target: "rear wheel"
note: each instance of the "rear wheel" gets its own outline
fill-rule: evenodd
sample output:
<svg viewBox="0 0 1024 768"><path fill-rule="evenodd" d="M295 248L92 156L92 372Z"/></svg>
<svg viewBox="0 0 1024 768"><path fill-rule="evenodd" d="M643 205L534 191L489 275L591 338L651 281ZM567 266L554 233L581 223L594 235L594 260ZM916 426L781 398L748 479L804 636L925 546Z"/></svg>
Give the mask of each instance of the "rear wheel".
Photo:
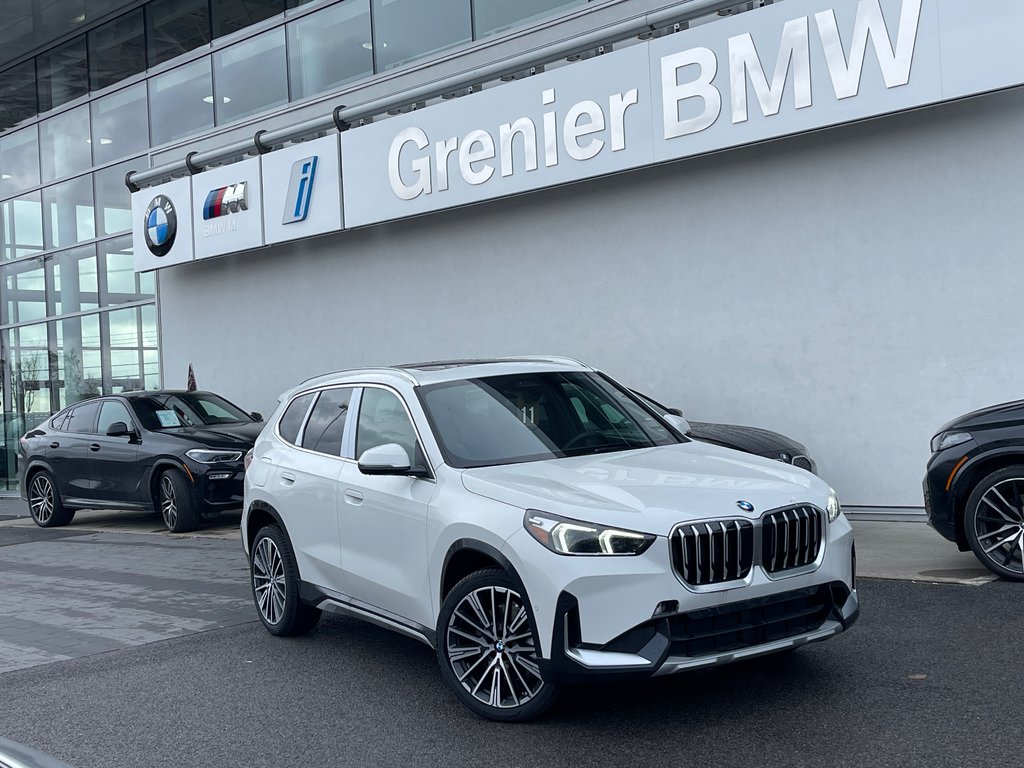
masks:
<svg viewBox="0 0 1024 768"><path fill-rule="evenodd" d="M53 476L47 470L41 470L32 476L27 493L31 516L36 525L46 528L64 526L71 522L75 512L64 507Z"/></svg>
<svg viewBox="0 0 1024 768"><path fill-rule="evenodd" d="M1024 581L1024 465L1016 465L996 471L983 479L974 489L967 502L964 521L964 527L969 545L981 563L998 576L1011 580Z"/></svg>
<svg viewBox="0 0 1024 768"><path fill-rule="evenodd" d="M539 717L555 702L558 689L543 679L537 662L538 642L530 608L526 598L506 572L497 568L488 568L471 574L458 583L444 600L439 618L437 632L437 653L442 675L461 702L477 714L496 721L521 722Z"/></svg>
<svg viewBox="0 0 1024 768"><path fill-rule="evenodd" d="M250 558L251 584L254 600L261 620L267 630L276 636L295 636L308 634L320 620L322 613L319 609L302 603L299 594L299 577L298 570L289 541L278 525L267 525L260 529L252 544Z"/></svg>
<svg viewBox="0 0 1024 768"><path fill-rule="evenodd" d="M158 485L157 494L157 506L168 530L173 533L182 533L192 531L198 527L199 519L189 488L184 477L178 472L174 470L168 470L161 475Z"/></svg>

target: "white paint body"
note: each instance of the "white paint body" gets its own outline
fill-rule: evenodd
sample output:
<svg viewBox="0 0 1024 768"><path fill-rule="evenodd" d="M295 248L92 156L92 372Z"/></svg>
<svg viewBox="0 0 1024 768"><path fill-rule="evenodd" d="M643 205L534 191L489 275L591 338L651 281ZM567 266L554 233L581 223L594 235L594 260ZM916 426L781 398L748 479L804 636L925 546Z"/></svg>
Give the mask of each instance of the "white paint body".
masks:
<svg viewBox="0 0 1024 768"><path fill-rule="evenodd" d="M815 475L781 463L694 441L652 448L458 470L446 464L415 391L417 386L479 376L552 371L590 371L584 365L533 362L498 363L439 370L368 369L320 377L286 392L255 446L253 462L246 475L243 541L254 502L270 506L280 515L294 548L301 579L329 595L358 601L376 614L432 631L437 626L445 561L456 542L474 541L502 554L521 579L535 616L542 657L549 658L557 597L566 590L578 599L583 643L603 644L649 619L660 602L676 600L683 612L839 581L853 590L851 552L854 533L843 515L826 525L823 550L813 570L772 578L756 563L748 579L693 590L677 576L670 559L670 534L678 523L712 519L760 518L767 511L799 503L826 509L831 488ZM401 396L416 427L432 478L363 475L353 454L358 398L353 399L339 458L316 454L285 442L276 427L290 400L302 393L338 386L384 387ZM638 556L585 556L556 554L535 540L523 526L527 509L657 536L654 545ZM745 512L737 507L738 500L750 501L755 511Z"/></svg>

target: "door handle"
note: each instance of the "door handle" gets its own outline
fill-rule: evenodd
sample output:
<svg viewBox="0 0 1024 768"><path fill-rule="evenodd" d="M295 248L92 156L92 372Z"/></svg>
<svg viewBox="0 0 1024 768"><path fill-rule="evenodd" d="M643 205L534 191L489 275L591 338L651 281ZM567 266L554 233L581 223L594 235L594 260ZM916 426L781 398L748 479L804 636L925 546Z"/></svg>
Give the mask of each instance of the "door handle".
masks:
<svg viewBox="0 0 1024 768"><path fill-rule="evenodd" d="M344 492L346 502L355 505L361 504L364 498L362 493L354 490L349 489Z"/></svg>
<svg viewBox="0 0 1024 768"><path fill-rule="evenodd" d="M60 443L55 441L50 443L49 447L53 449L59 448L60 447Z"/></svg>
<svg viewBox="0 0 1024 768"><path fill-rule="evenodd" d="M89 446L90 451L91 451L95 452L100 450L101 448L100 444L96 443L91 443Z"/></svg>
<svg viewBox="0 0 1024 768"><path fill-rule="evenodd" d="M282 471L280 476L283 483L290 484L294 483L296 478L294 474L290 472L286 472Z"/></svg>

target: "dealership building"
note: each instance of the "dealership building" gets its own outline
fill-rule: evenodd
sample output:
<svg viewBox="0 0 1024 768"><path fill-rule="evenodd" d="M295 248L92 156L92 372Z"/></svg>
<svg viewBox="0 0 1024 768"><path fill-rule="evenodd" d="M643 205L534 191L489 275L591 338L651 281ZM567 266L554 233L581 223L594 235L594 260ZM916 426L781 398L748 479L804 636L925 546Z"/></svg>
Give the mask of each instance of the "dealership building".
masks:
<svg viewBox="0 0 1024 768"><path fill-rule="evenodd" d="M698 420L767 427L802 441L848 508L887 515L922 515L921 483L931 435L947 420L973 408L1017 398L1024 316L1016 306L1024 204L1024 58L1019 51L1024 8L1002 1L981 11L968 0L688 0L312 0L55 0L0 18L0 334L7 489L14 489L13 456L20 433L69 403L94 394L185 384L190 364L199 383L250 410L273 411L279 392L324 371L418 360L545 354L574 356Z"/></svg>

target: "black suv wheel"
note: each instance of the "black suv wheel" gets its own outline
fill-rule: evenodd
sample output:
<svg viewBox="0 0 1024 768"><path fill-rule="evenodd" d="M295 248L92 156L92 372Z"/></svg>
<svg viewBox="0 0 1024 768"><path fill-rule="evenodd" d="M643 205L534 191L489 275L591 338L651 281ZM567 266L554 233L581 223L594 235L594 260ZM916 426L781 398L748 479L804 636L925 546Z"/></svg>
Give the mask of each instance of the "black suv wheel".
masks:
<svg viewBox="0 0 1024 768"><path fill-rule="evenodd" d="M41 470L32 476L27 494L31 517L37 526L44 527L58 527L66 525L73 519L75 511L66 509L63 504L53 476L47 470Z"/></svg>
<svg viewBox="0 0 1024 768"><path fill-rule="evenodd" d="M998 576L1011 580L1024 581L1024 465L1016 465L993 472L982 480L973 490L967 502L964 520L964 527L969 545L981 563Z"/></svg>

